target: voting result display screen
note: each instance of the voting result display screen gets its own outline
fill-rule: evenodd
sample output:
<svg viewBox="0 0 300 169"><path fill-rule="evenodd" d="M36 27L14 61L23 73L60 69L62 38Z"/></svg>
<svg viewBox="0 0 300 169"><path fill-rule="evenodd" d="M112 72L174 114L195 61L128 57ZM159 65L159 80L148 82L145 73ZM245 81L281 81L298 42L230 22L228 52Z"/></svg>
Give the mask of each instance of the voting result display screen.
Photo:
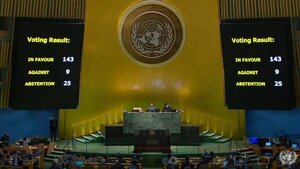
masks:
<svg viewBox="0 0 300 169"><path fill-rule="evenodd" d="M291 35L291 28L289 20L281 19L275 20L269 19L271 20L226 20L221 23L221 33L225 81L225 85L226 103L228 108L237 109L292 109L295 105L294 86L292 68L292 61L293 55Z"/></svg>
<svg viewBox="0 0 300 169"><path fill-rule="evenodd" d="M17 18L15 24L12 66L12 77L10 95L10 107L14 109L46 109L53 108L58 109L77 108L79 100L80 73L82 52L84 25L82 21L76 20L61 20L39 19Z"/></svg>

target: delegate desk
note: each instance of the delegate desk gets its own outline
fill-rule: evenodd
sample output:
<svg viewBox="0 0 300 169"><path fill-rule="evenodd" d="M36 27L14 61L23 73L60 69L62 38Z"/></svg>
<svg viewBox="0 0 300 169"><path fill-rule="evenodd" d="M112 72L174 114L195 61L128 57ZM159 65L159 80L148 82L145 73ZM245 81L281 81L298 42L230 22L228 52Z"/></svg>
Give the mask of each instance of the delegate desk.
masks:
<svg viewBox="0 0 300 169"><path fill-rule="evenodd" d="M181 133L181 112L124 112L123 115L124 126L123 131L125 133L136 133L142 130L167 130L171 133L177 134Z"/></svg>

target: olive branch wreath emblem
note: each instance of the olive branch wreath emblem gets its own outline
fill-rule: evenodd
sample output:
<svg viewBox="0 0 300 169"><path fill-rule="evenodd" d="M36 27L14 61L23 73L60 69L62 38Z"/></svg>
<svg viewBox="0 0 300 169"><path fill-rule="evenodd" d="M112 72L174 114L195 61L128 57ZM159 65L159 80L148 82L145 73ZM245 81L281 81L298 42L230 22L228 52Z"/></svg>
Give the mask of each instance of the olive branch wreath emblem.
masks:
<svg viewBox="0 0 300 169"><path fill-rule="evenodd" d="M137 33L140 26L140 23L137 23L133 25L132 33L131 34L133 45L134 46L136 50L142 54L148 55L153 54L158 55L163 54L167 51L169 50L170 46L172 46L174 40L173 37L174 36L172 28L168 23L164 23L167 33L166 40L164 44L163 44L159 50L153 51L145 49L141 43L138 39Z"/></svg>

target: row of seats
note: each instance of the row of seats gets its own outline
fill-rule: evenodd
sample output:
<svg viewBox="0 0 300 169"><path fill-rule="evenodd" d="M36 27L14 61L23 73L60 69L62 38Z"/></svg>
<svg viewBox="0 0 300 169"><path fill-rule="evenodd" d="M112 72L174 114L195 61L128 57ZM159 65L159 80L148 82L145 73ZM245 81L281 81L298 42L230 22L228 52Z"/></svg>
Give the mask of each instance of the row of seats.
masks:
<svg viewBox="0 0 300 169"><path fill-rule="evenodd" d="M83 156L78 154L74 154L70 152L63 154L63 157L55 160L54 161L52 165L53 169L61 166L67 168L89 168L94 169L92 168L111 169L126 169L130 168L131 169L135 169L133 168L139 169L143 168L142 162L142 158L133 158L123 157L119 155L116 156L118 157L114 157L98 156L94 155L90 156Z"/></svg>

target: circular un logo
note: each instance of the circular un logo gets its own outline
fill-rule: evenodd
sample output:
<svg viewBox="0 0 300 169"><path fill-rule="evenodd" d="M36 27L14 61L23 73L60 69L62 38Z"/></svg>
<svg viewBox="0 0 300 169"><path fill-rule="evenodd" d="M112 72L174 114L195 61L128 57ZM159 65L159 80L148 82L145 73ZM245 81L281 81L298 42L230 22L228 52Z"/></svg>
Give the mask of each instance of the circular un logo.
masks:
<svg viewBox="0 0 300 169"><path fill-rule="evenodd" d="M283 150L285 151L281 151L279 157L282 164L283 165L290 165L294 163L295 163L295 162L297 158L297 156L295 152L293 151L287 150Z"/></svg>
<svg viewBox="0 0 300 169"><path fill-rule="evenodd" d="M122 17L119 29L119 37L121 45L125 51L130 57L139 62L145 64L149 65L153 65L166 62L172 59L181 49L184 43L185 37L185 30L182 19L176 9L170 5L166 3L159 1L153 1L149 0L138 3L129 8Z"/></svg>

